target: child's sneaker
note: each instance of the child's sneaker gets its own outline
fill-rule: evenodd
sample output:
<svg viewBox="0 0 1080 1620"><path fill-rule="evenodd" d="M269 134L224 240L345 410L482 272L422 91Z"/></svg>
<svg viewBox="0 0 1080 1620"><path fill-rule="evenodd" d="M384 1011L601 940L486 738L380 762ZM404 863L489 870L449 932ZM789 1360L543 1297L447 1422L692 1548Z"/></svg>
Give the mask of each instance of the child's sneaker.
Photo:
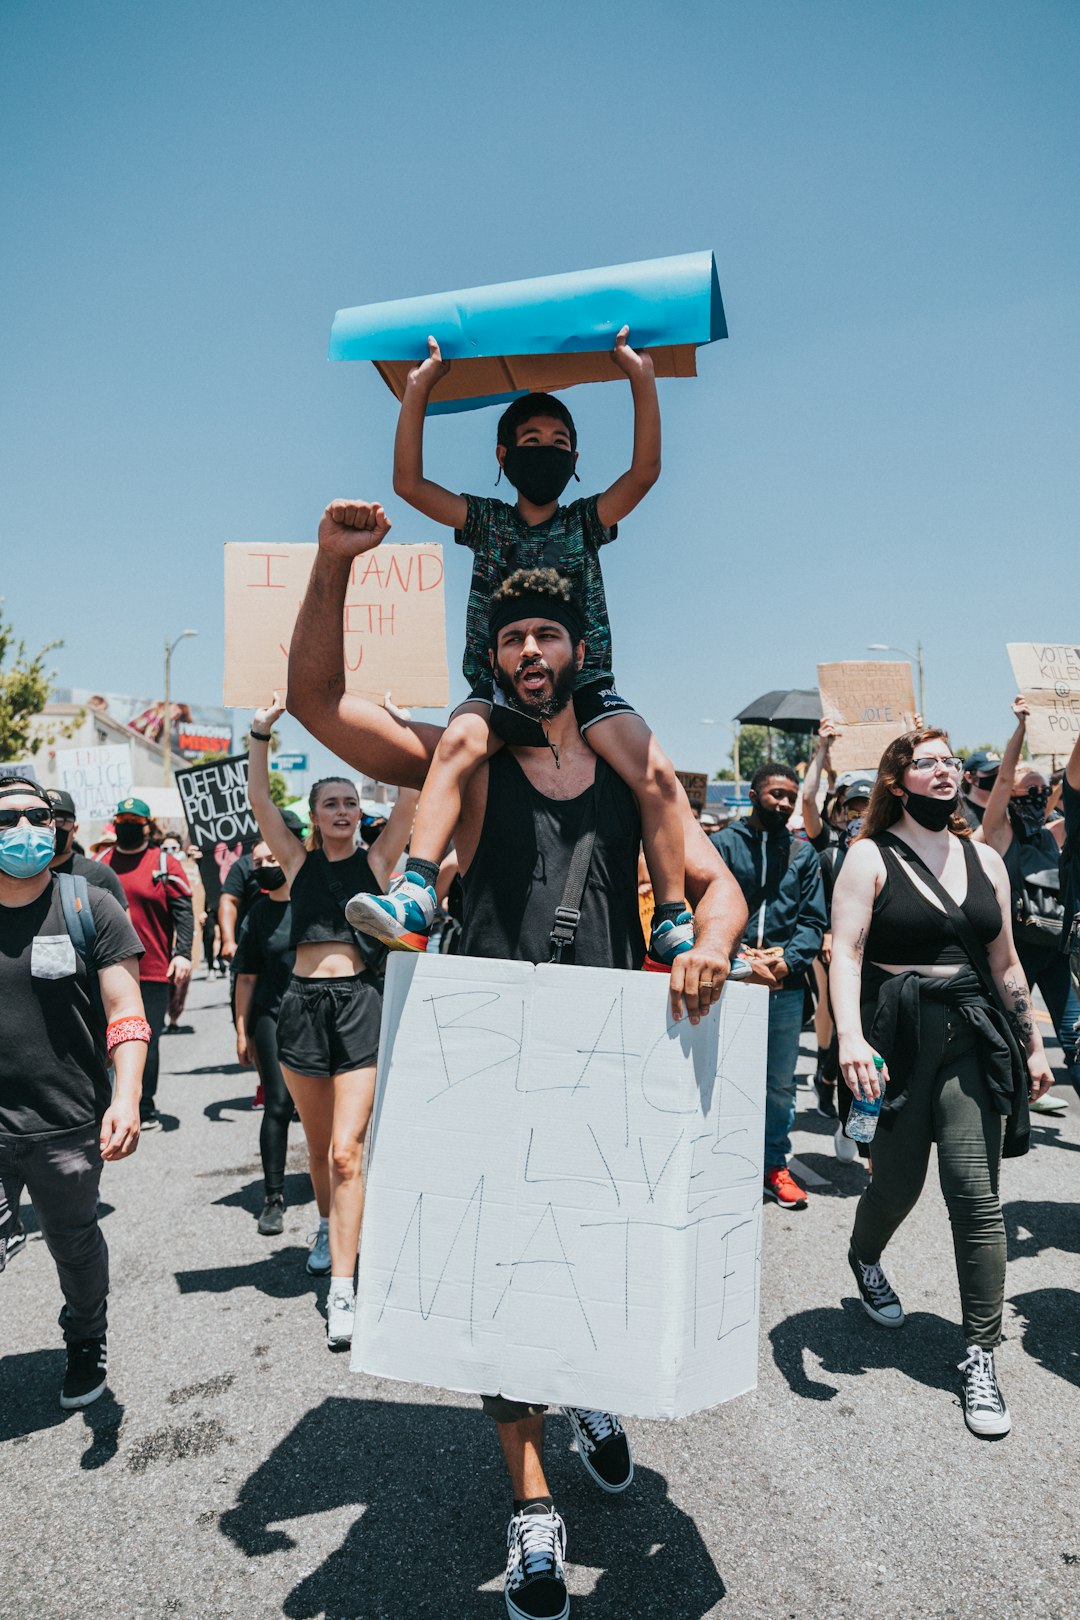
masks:
<svg viewBox="0 0 1080 1620"><path fill-rule="evenodd" d="M431 928L438 906L435 890L417 874L406 872L400 879L394 882L386 895L360 893L350 899L345 907L347 921L358 931L375 938L389 948L421 952L426 951Z"/></svg>
<svg viewBox="0 0 1080 1620"><path fill-rule="evenodd" d="M694 942L693 916L689 910L684 910L675 921L668 919L652 926L648 955L653 961L670 968L677 956L693 948Z"/></svg>

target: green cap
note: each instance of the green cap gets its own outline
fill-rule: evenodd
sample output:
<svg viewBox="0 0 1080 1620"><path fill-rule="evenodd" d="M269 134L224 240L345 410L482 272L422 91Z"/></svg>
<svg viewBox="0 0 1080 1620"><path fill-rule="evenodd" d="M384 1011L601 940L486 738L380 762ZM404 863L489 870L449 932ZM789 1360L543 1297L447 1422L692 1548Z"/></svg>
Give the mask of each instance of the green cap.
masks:
<svg viewBox="0 0 1080 1620"><path fill-rule="evenodd" d="M133 815L148 820L151 816L150 808L146 802L138 798L128 797L120 802L114 814L119 815Z"/></svg>

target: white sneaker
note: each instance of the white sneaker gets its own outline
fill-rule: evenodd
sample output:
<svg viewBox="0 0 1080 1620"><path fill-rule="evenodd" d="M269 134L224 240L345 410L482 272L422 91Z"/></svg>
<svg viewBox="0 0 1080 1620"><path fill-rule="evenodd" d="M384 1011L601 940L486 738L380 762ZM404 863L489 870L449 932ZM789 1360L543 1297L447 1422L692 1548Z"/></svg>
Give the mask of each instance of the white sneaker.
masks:
<svg viewBox="0 0 1080 1620"><path fill-rule="evenodd" d="M351 1345L355 1311L355 1295L353 1291L336 1291L332 1289L327 1302L326 1340L328 1348L333 1351L348 1349Z"/></svg>
<svg viewBox="0 0 1080 1620"><path fill-rule="evenodd" d="M320 1221L320 1226L309 1241L311 1245L306 1264L306 1271L312 1275L328 1275L331 1270L331 1260L329 1244L328 1226Z"/></svg>
<svg viewBox="0 0 1080 1620"><path fill-rule="evenodd" d="M840 1162L847 1163L853 1162L858 1156L858 1145L844 1133L843 1126L838 1124L834 1133L834 1147L835 1155Z"/></svg>
<svg viewBox="0 0 1080 1620"><path fill-rule="evenodd" d="M557 1511L553 1508L515 1513L509 1523L507 1535L508 1554L504 1588L504 1599L508 1613L515 1620L567 1620L570 1610L569 1596L566 1591L564 1562L566 1545L565 1525Z"/></svg>
<svg viewBox="0 0 1080 1620"><path fill-rule="evenodd" d="M1009 1434L1011 1427L1011 1417L996 1379L993 1352L974 1346L969 1346L966 1359L957 1366L965 1381L962 1398L966 1425L971 1432L981 1437L996 1438Z"/></svg>

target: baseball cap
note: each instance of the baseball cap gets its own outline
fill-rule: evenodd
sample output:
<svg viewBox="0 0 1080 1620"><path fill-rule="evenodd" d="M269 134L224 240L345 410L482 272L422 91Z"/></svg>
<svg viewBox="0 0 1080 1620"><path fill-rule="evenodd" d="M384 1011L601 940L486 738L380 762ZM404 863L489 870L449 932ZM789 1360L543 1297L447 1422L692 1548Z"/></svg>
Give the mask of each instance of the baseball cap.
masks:
<svg viewBox="0 0 1080 1620"><path fill-rule="evenodd" d="M282 818L289 830L298 838L303 839L305 835L304 825L299 816L294 811L287 809L282 812Z"/></svg>
<svg viewBox="0 0 1080 1620"><path fill-rule="evenodd" d="M988 775L996 773L1000 765L1000 755L990 750L979 750L968 757L965 763L965 772L972 775Z"/></svg>
<svg viewBox="0 0 1080 1620"><path fill-rule="evenodd" d="M873 778L858 778L847 785L842 791L842 800L846 804L853 800L870 798L874 784Z"/></svg>
<svg viewBox="0 0 1080 1620"><path fill-rule="evenodd" d="M130 815L149 820L151 815L150 808L146 802L137 798L129 797L120 801L114 814L115 816Z"/></svg>
<svg viewBox="0 0 1080 1620"><path fill-rule="evenodd" d="M76 817L77 813L73 798L67 791L53 788L49 788L46 793L54 811L66 816Z"/></svg>

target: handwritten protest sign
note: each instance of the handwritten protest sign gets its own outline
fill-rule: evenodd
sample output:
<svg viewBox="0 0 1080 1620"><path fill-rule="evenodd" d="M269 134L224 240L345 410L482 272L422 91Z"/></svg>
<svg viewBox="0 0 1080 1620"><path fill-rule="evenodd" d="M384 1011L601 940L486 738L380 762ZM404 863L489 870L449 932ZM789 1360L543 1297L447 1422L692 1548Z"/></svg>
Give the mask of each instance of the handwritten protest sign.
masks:
<svg viewBox="0 0 1080 1620"><path fill-rule="evenodd" d="M400 706L443 707L448 701L442 547L438 545L383 545L357 558L351 570L344 608L344 654L347 691L380 701L388 689ZM285 696L289 645L317 548L311 544L269 545L231 543L225 545L225 664L224 701L227 706L254 707L267 703L274 689Z"/></svg>
<svg viewBox="0 0 1080 1620"><path fill-rule="evenodd" d="M698 1026L670 1021L667 980L646 974L453 957L394 955L387 976L353 1357L356 1370L458 1390L672 1419L753 1389L756 1377L767 991L739 984L726 988L719 1008Z"/></svg>
<svg viewBox="0 0 1080 1620"><path fill-rule="evenodd" d="M130 795L133 789L132 753L130 743L121 745L57 750L56 758L58 785L72 796L78 817L87 822L108 820L113 815L120 800Z"/></svg>
<svg viewBox="0 0 1080 1620"><path fill-rule="evenodd" d="M707 800L707 785L708 779L706 773L676 771L676 777L682 785L692 808L700 812L705 808Z"/></svg>
<svg viewBox="0 0 1080 1620"><path fill-rule="evenodd" d="M258 827L248 801L248 756L244 754L176 770L174 776L193 841L201 851L213 851L217 845L248 847L259 838Z"/></svg>
<svg viewBox="0 0 1080 1620"><path fill-rule="evenodd" d="M818 665L818 681L823 717L833 720L843 733L832 745L830 757L833 768L840 772L852 770L875 770L886 745L915 725L915 703L910 664L906 662L878 661L852 661Z"/></svg>
<svg viewBox="0 0 1080 1620"><path fill-rule="evenodd" d="M1080 646L1061 644L1008 644L1007 649L1018 686L1032 710L1027 726L1027 741L1032 753L1069 755L1080 734Z"/></svg>

